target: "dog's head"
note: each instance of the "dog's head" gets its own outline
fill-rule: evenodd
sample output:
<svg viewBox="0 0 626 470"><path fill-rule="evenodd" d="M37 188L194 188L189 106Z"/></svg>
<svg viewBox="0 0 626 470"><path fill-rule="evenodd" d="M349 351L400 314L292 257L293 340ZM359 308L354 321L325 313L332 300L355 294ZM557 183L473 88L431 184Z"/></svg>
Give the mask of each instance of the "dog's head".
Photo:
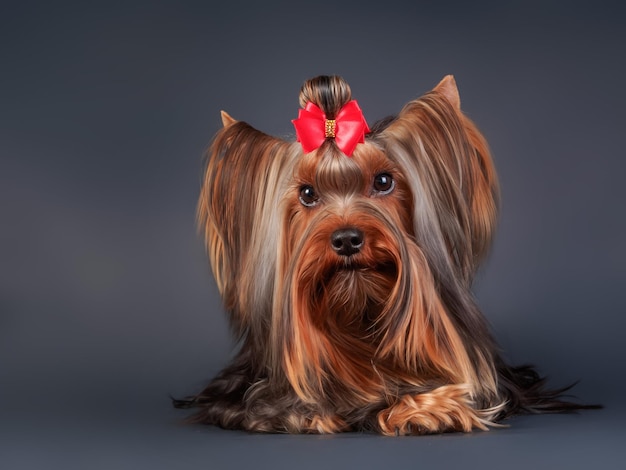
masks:
<svg viewBox="0 0 626 470"><path fill-rule="evenodd" d="M348 84L338 77L321 76L305 82L300 94L301 107L308 110L312 103L322 114L322 136L312 149L298 130L298 142L288 142L262 133L223 113L224 126L211 147L199 205L199 221L204 231L215 277L237 333L258 350L259 364L278 380L285 378L303 400L314 400L339 387L367 401L390 382L380 375L393 375L398 381L452 381L490 390L496 390L489 345L481 348L480 339L489 337L469 293L472 277L489 246L496 218L497 182L487 145L475 126L461 112L458 92L453 77L445 77L431 92L407 104L400 113L369 128L365 123L347 145L341 140L342 114L353 102Z"/></svg>

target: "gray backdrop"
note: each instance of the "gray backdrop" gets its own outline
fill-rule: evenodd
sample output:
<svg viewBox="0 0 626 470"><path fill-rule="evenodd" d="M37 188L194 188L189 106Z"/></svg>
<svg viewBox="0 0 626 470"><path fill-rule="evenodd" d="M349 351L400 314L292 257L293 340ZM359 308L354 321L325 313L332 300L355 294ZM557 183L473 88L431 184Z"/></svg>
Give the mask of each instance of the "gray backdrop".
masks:
<svg viewBox="0 0 626 470"><path fill-rule="evenodd" d="M537 468L618 468L626 462L624 419L626 237L624 181L626 15L617 2L312 2L230 2L3 2L0 18L0 468L392 468L396 467ZM486 134L493 151L502 186L502 215L494 248L477 281L476 293L509 360L534 363L559 386L581 379L574 392L583 401L604 403L607 409L573 416L524 417L512 420L510 428L470 434L394 439L368 435L314 436L262 436L178 424L184 413L170 409L169 397L194 393L227 362L233 346L194 220L204 149L220 125L220 108L270 134L291 137L300 83L317 74L343 74L370 122L399 110L404 103L427 91L449 72L456 76L464 109Z"/></svg>

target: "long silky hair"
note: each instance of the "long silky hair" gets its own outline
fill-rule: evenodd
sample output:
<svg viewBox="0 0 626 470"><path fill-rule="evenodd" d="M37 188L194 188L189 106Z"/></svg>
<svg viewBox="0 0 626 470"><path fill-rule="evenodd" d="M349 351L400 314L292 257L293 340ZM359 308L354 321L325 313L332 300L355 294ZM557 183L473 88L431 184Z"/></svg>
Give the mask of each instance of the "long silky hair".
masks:
<svg viewBox="0 0 626 470"><path fill-rule="evenodd" d="M482 428L514 413L567 411L581 407L558 398L562 390L545 391L543 379L529 366L509 367L503 360L471 292L473 276L490 248L497 217L498 181L487 143L476 127L462 112L454 78L447 76L432 91L406 105L397 115L377 123L349 158L329 139L315 151L304 154L299 143L271 137L223 113L224 127L217 134L207 154L207 164L198 207L198 222L205 238L213 272L240 349L231 365L222 371L203 392L188 400L175 401L179 407L199 406L195 421L257 431L328 432L357 429L407 433ZM352 99L349 85L338 76L321 76L307 81L300 90L300 104L315 103L330 120ZM368 242L357 258L360 269L344 269L348 261L337 258L327 243L336 227L355 225L365 232ZM391 409L409 410L418 403L435 403L423 426L414 426L417 415L408 414L405 421L395 422L402 414ZM384 197L368 189L371 179L382 172L394 180L394 191ZM302 205L297 194L307 185L323 196L318 207L311 209Z"/></svg>

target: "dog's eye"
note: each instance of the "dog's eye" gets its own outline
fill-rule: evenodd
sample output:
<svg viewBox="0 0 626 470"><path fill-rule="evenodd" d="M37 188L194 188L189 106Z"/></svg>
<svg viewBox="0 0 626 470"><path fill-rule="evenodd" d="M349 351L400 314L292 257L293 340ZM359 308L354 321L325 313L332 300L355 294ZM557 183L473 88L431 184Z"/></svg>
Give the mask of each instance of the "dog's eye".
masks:
<svg viewBox="0 0 626 470"><path fill-rule="evenodd" d="M392 176L387 173L382 173L375 176L374 180L373 185L374 192L381 195L385 195L391 193L395 187L395 182L392 177Z"/></svg>
<svg viewBox="0 0 626 470"><path fill-rule="evenodd" d="M313 187L309 185L305 185L300 188L300 192L299 199L304 206L311 207L317 204L319 200L319 198Z"/></svg>

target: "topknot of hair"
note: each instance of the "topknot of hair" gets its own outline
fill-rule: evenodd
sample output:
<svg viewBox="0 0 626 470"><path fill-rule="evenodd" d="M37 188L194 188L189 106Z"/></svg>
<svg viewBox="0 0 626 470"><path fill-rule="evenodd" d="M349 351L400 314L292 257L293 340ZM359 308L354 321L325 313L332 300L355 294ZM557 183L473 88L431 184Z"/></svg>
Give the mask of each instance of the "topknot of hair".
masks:
<svg viewBox="0 0 626 470"><path fill-rule="evenodd" d="M335 75L329 76L323 75L307 80L303 85L300 91L299 102L303 109L309 101L318 106L324 113L327 119L334 119L343 106L351 100L351 90L348 84L342 77Z"/></svg>

